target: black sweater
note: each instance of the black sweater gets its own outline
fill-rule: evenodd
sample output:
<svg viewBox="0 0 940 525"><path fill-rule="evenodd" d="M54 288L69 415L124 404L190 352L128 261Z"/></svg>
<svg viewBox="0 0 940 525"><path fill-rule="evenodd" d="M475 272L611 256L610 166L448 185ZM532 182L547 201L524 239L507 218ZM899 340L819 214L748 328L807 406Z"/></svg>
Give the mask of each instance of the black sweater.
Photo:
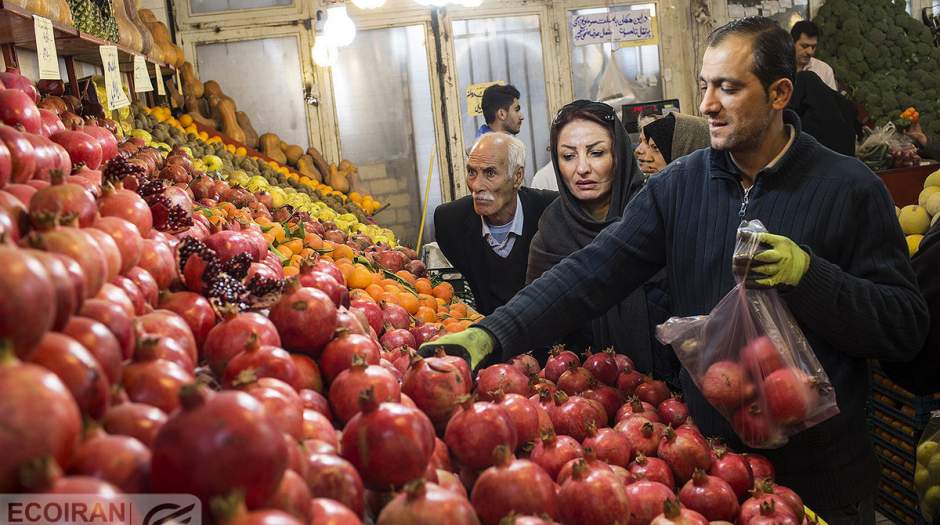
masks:
<svg viewBox="0 0 940 525"><path fill-rule="evenodd" d="M544 210L557 196L557 192L523 187L518 191L523 210L523 235L514 241L512 250L507 258L498 257L483 237L481 218L474 210L471 196L467 196L437 207L434 215L436 239L445 256L468 282L474 297L477 310L486 316L514 296L525 284L529 247L538 227L539 220Z"/></svg>
<svg viewBox="0 0 940 525"><path fill-rule="evenodd" d="M505 360L517 349L535 346L601 313L665 266L670 289L673 316L706 315L734 285L731 266L736 230L742 218L760 219L771 232L789 237L810 251L812 263L798 286L783 295L835 387L840 414L795 436L781 449L763 452L774 462L780 482L795 489L810 506L831 507L870 498L877 487L878 467L868 438L865 407L868 390L867 358L908 360L921 348L929 325L926 305L918 290L889 194L881 181L859 161L830 151L802 132L777 166L759 173L746 204L739 176L728 154L706 148L674 162L630 202L621 221L608 227L589 245L560 263L479 324L495 336ZM735 448L743 448L725 419L707 403L683 370L681 379L692 416L706 435L725 437ZM784 120L800 129L798 116L788 110Z"/></svg>

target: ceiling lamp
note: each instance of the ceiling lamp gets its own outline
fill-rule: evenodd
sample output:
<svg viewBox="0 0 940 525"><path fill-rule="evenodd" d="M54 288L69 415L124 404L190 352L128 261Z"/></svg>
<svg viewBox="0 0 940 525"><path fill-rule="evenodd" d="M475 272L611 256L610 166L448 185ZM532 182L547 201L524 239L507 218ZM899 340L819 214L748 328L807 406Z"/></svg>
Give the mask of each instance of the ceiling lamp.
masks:
<svg viewBox="0 0 940 525"><path fill-rule="evenodd" d="M325 35L321 35L316 38L315 43L311 51L313 60L316 65L322 67L330 67L336 63L338 53L335 45Z"/></svg>
<svg viewBox="0 0 940 525"><path fill-rule="evenodd" d="M324 27L324 34L335 47L343 47L351 44L355 37L356 33L356 28L354 23L349 17L345 5L335 5L327 8L327 18Z"/></svg>

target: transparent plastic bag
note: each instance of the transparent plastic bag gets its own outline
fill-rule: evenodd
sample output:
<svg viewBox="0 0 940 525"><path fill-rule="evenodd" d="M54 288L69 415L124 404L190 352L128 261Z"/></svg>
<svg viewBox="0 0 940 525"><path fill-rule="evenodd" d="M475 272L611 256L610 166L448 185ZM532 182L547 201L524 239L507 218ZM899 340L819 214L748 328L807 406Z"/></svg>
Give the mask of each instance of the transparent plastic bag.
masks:
<svg viewBox="0 0 940 525"><path fill-rule="evenodd" d="M916 450L916 463L914 477L914 486L918 495L920 511L926 523L940 523L940 411L933 411Z"/></svg>
<svg viewBox="0 0 940 525"><path fill-rule="evenodd" d="M834 391L827 375L778 292L772 289L748 289L744 283L750 270L750 261L760 247L757 234L767 231L759 221L742 222L738 230L733 266L737 286L728 293L708 315L682 318L671 318L657 328L657 336L662 343L672 345L680 361L704 396L730 423L743 442L753 448L778 448L787 443L788 437L828 419L839 412Z"/></svg>

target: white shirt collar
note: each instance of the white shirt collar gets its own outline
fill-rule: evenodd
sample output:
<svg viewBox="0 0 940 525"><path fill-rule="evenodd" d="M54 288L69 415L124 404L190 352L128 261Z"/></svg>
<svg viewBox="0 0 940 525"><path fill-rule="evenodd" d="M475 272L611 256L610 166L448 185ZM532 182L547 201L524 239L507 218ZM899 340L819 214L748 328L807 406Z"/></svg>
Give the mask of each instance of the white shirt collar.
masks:
<svg viewBox="0 0 940 525"><path fill-rule="evenodd" d="M524 219L524 215L521 200L517 192L516 203L516 210L512 222L511 230L509 232L521 237L523 233ZM482 225L482 236L485 237L490 234L490 229L486 221L483 217L480 217Z"/></svg>

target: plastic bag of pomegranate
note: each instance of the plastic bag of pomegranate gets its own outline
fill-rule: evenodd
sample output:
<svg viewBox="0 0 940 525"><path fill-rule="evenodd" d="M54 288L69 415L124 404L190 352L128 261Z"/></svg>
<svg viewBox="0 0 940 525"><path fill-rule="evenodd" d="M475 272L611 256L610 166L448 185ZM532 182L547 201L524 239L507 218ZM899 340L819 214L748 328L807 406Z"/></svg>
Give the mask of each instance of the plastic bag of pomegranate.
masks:
<svg viewBox="0 0 940 525"><path fill-rule="evenodd" d="M926 523L940 523L940 411L933 411L930 419L922 435L916 450L916 463L914 475L914 485L918 495L920 510Z"/></svg>
<svg viewBox="0 0 940 525"><path fill-rule="evenodd" d="M657 327L657 336L663 343L672 345L678 357L704 396L730 423L743 442L751 447L768 449L783 446L791 436L839 413L834 390L827 375L788 308L776 290L747 288L745 284L753 255L760 249L756 234L767 231L759 221L744 221L738 229L733 268L737 284L714 308L708 315L670 319Z"/></svg>

